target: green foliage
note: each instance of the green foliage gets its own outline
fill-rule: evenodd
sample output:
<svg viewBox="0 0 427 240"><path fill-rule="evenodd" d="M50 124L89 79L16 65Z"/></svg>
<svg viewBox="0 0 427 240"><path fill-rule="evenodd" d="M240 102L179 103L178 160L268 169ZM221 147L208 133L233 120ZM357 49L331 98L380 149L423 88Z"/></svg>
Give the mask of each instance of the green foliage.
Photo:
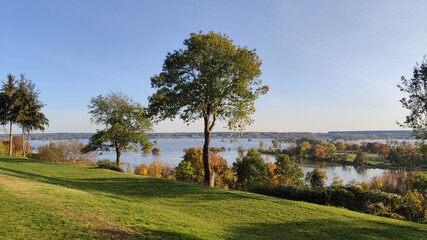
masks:
<svg viewBox="0 0 427 240"><path fill-rule="evenodd" d="M35 84L30 80L26 79L25 75L21 74L19 82L18 82L13 75L9 74L7 82L3 84L0 94L0 123L3 124L9 122L10 126L9 140L10 142L10 147L9 155L12 155L12 150L11 145L13 145L12 134L12 124L15 123L21 127L22 131L22 156L25 156L29 150L26 146L26 136L28 139L27 145L29 145L29 136L31 131L38 130L44 130L45 126L49 124L49 121L41 110L45 105L39 100L39 91L35 89Z"/></svg>
<svg viewBox="0 0 427 240"><path fill-rule="evenodd" d="M5 124L9 122L13 122L12 123L16 122L16 118L18 113L16 106L18 101L16 94L17 88L17 81L14 75L8 74L6 82L3 82L1 91L0 92L0 122L1 124Z"/></svg>
<svg viewBox="0 0 427 240"><path fill-rule="evenodd" d="M276 186L266 185L251 185L248 190L252 192L286 199L302 201L325 205L330 205L340 207L344 207L351 210L373 214L388 217L407 220L417 222L425 222L426 204L424 197L416 191L411 191L401 196L396 194L383 192L378 190L366 191L358 187L341 187L311 188L296 186L288 186L280 185Z"/></svg>
<svg viewBox="0 0 427 240"><path fill-rule="evenodd" d="M0 141L0 156L6 156L8 154L8 150L4 145L2 141Z"/></svg>
<svg viewBox="0 0 427 240"><path fill-rule="evenodd" d="M239 129L252 122L248 116L255 111L254 102L258 96L267 92L269 88L265 86L257 87L261 85L259 78L261 62L255 51L235 45L227 36L210 32L206 34L200 33L192 33L189 39L184 40L185 49L176 50L167 54L161 73L151 78L152 86L158 91L149 98L150 104L149 109L152 115L160 119L173 118L178 115L187 123L208 116L217 119L227 121L230 129Z"/></svg>
<svg viewBox="0 0 427 240"><path fill-rule="evenodd" d="M183 159L180 163L176 169L176 179L182 181L191 182L196 183L203 184L204 177L203 160L203 150L200 148L187 148L185 152Z"/></svg>
<svg viewBox="0 0 427 240"><path fill-rule="evenodd" d="M124 172L122 168L113 162L107 159L103 160L101 160L96 162L97 167L100 168L112 170L120 172Z"/></svg>
<svg viewBox="0 0 427 240"><path fill-rule="evenodd" d="M120 166L120 160L121 152L136 146L130 144L139 144L142 149L148 149L152 146L146 135L146 132L151 130L152 124L150 120L146 115L144 109L140 103L134 103L132 99L119 93L111 93L105 96L99 96L92 98L91 103L89 106L92 122L99 125L104 125L104 130L98 130L90 139L89 143L83 150L84 152L97 151L95 150L106 151L113 149L116 151L116 164Z"/></svg>
<svg viewBox="0 0 427 240"><path fill-rule="evenodd" d="M317 187L322 187L325 185L325 181L328 178L325 172L319 168L317 167L310 172L307 172L305 179L310 185L310 186L314 188Z"/></svg>
<svg viewBox="0 0 427 240"><path fill-rule="evenodd" d="M178 181L180 181L198 183L202 184L203 183L203 179L200 178L197 173L195 167L193 167L191 162L189 161L183 161L185 160L181 161L175 171L175 176Z"/></svg>
<svg viewBox="0 0 427 240"><path fill-rule="evenodd" d="M302 184L302 180L300 179L304 177L304 175L303 170L299 167L295 160L290 158L288 155L284 154L279 154L281 155L276 155L276 165L275 174L278 178L278 182L279 184L290 185L298 185Z"/></svg>
<svg viewBox="0 0 427 240"><path fill-rule="evenodd" d="M424 58L420 65L417 63L413 70L413 75L410 79L406 79L403 75L401 78L402 84L397 86L401 91L409 95L409 99L403 97L400 101L403 107L409 110L411 112L406 117L405 123L399 124L404 127L408 127L413 129L414 136L425 143L427 140L427 61L425 57Z"/></svg>
<svg viewBox="0 0 427 240"><path fill-rule="evenodd" d="M415 189L422 193L424 193L423 192L427 194L427 173L417 172L415 172L411 178L412 179L409 179L408 183L411 188L411 189Z"/></svg>
<svg viewBox="0 0 427 240"><path fill-rule="evenodd" d="M330 186L333 187L337 188L338 187L343 187L344 185L344 181L341 179L335 174L334 175L333 180Z"/></svg>
<svg viewBox="0 0 427 240"><path fill-rule="evenodd" d="M183 159L175 169L175 174L176 180L195 183L203 184L204 180L203 153L202 148L187 148L185 152ZM235 182L234 177L232 173L227 164L226 160L217 154L217 152L210 152L210 167L215 174L214 185L220 187L234 188Z"/></svg>
<svg viewBox="0 0 427 240"><path fill-rule="evenodd" d="M264 161L263 157L261 155L256 149L253 148L248 150L247 154L241 159L239 159L234 163L234 167L236 172L237 179L237 183L243 188L245 188L253 184L260 184L268 182L268 174L267 165Z"/></svg>
<svg viewBox="0 0 427 240"><path fill-rule="evenodd" d="M212 185L209 157L210 139L210 134L217 120L226 122L230 130L242 130L254 121L249 116L255 112L254 102L259 96L268 92L268 86L262 86L262 82L258 78L261 74L261 61L254 50L234 45L232 41L225 35L211 32L204 34L200 32L191 34L189 39L184 40L185 49L176 50L167 54L161 73L151 78L151 86L157 90L149 99L149 113L158 121L179 116L184 122L189 123L203 118L205 139L203 161L205 173L205 184Z"/></svg>
<svg viewBox="0 0 427 240"><path fill-rule="evenodd" d="M420 222L427 221L426 216L427 218L427 203L424 196L417 191L415 189L414 191L410 191L403 195L401 203L397 209L396 208L396 213L397 213L405 217L407 220L416 222Z"/></svg>
<svg viewBox="0 0 427 240"><path fill-rule="evenodd" d="M3 125L9 123L10 128L9 129L9 145L8 149L9 151L8 155L12 157L12 147L13 143L12 134L12 129L13 123L16 123L17 114L19 112L16 106L18 101L16 94L17 88L16 86L17 82L14 75L8 74L7 81L2 83L2 88L0 91L0 124Z"/></svg>
<svg viewBox="0 0 427 240"><path fill-rule="evenodd" d="M365 152L359 152L359 154L358 152L354 161L354 165L355 164L359 166L365 166L367 163L369 158L369 154Z"/></svg>

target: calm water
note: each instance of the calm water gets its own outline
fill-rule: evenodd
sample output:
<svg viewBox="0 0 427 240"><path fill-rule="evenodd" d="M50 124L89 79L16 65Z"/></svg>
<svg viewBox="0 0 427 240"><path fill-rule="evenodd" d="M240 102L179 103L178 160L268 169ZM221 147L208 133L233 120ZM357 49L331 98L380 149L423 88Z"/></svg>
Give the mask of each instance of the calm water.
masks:
<svg viewBox="0 0 427 240"><path fill-rule="evenodd" d="M169 164L172 166L177 166L182 159L184 154L183 149L193 147L202 147L204 139L184 138L182 139L156 139L157 143L155 146L160 147L160 154L156 156L151 154L144 155L139 151L131 151L122 153L122 162L126 162L135 167L138 165L143 163L148 164L155 160L160 160ZM382 174L385 170L370 168L356 168L352 166L344 166L338 165L334 166L316 163L327 173L328 177L327 184L331 184L334 174L335 174L346 183L352 180L361 181L365 181ZM242 146L245 150L253 147L258 148L261 140L266 144L266 148L272 146L272 139L253 139L250 141L247 139L241 139L230 141L230 139L212 139L211 143L211 147L215 147L219 148L224 147L228 150L220 153L227 161L230 166L239 156L237 149ZM111 151L98 156L99 159L106 159L115 160L115 152ZM305 163L301 165L304 172L305 173L313 170L315 166L314 163ZM50 141L33 141L32 144L36 149L41 146L48 144ZM264 155L265 160L268 162L275 160L274 156L268 155ZM285 148L290 145L287 143L282 143L280 147ZM86 144L89 140L82 140L82 142Z"/></svg>

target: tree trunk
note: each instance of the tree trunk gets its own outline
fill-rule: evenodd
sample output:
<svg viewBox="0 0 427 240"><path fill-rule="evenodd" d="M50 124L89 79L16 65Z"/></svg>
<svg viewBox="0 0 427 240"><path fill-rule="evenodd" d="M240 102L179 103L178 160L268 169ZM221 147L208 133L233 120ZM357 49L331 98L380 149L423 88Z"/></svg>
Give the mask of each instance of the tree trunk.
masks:
<svg viewBox="0 0 427 240"><path fill-rule="evenodd" d="M12 121L10 121L10 125L9 136L9 156L12 156L13 151L12 150L13 145L12 142L13 141L12 134Z"/></svg>
<svg viewBox="0 0 427 240"><path fill-rule="evenodd" d="M22 156L25 157L26 155L26 151L25 144L26 146L25 142L26 144L25 137L25 131L23 127L22 130L22 140L21 138L22 142Z"/></svg>
<svg viewBox="0 0 427 240"><path fill-rule="evenodd" d="M211 132L209 128L210 123L209 122L209 116L204 118L204 137L205 139L203 147L203 158L204 172L205 176L204 177L204 181L205 185L212 187L214 186L214 179L211 178L211 172L209 154L210 148Z"/></svg>
<svg viewBox="0 0 427 240"><path fill-rule="evenodd" d="M119 166L120 166L121 151L121 150L120 148L116 146L116 165Z"/></svg>
<svg viewBox="0 0 427 240"><path fill-rule="evenodd" d="M26 150L28 154L29 153L31 152L31 138L30 131L28 131L27 134L27 141L26 148L27 146Z"/></svg>

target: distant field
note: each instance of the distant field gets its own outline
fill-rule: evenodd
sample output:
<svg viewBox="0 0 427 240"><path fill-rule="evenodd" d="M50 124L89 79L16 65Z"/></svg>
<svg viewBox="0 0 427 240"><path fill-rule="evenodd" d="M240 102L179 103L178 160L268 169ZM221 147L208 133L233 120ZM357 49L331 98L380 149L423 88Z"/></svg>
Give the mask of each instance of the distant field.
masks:
<svg viewBox="0 0 427 240"><path fill-rule="evenodd" d="M0 158L0 201L2 205L0 209L0 239L423 239L427 238L427 225L419 224L372 216L342 209L280 199L243 192L208 188L192 184L135 176L89 167L37 161L28 159Z"/></svg>

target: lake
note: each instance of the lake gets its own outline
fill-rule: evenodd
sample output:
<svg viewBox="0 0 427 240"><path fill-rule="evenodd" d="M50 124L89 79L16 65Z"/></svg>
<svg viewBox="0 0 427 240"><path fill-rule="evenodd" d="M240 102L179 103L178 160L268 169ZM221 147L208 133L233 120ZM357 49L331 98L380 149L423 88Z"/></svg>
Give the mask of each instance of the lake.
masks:
<svg viewBox="0 0 427 240"><path fill-rule="evenodd" d="M122 162L128 162L133 168L143 163L148 164L155 160L160 160L173 166L177 166L180 162L184 154L183 149L194 147L203 147L204 138L181 138L179 139L155 139L157 143L154 145L160 148L160 155L155 155L151 154L144 155L139 151L128 151L122 153ZM374 177L382 174L385 170L382 169L354 167L352 166L330 165L318 163L310 163L309 162L301 164L301 167L305 173L311 171L315 168L314 164L318 164L325 171L328 176L327 184L331 184L334 174L335 174L346 183L353 180L360 181L366 181ZM253 140L243 139L232 140L228 139L211 139L211 147L219 148L223 147L228 150L220 153L227 161L230 166L239 156L237 149L242 146L244 149L255 148L259 148L261 140L266 144L266 148L272 146L272 139L251 139ZM106 159L115 160L115 151L110 151L98 156L99 159ZM32 140L32 146L36 148L48 144L50 141L42 141ZM275 160L274 156L270 155L262 155L267 162L274 162ZM289 143L282 143L280 147L285 148L289 146ZM82 142L86 144L88 140L83 138Z"/></svg>

